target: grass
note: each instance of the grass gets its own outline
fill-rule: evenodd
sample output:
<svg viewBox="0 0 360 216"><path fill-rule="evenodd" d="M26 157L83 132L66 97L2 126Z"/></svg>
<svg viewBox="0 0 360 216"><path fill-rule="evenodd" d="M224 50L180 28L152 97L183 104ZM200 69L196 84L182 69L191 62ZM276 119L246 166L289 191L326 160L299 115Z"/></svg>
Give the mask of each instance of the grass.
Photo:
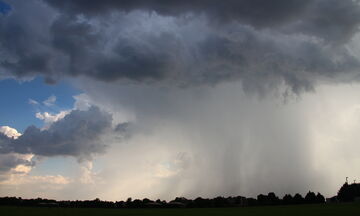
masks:
<svg viewBox="0 0 360 216"><path fill-rule="evenodd" d="M68 216L73 215L80 216L84 215L89 216L95 215L108 216L156 216L196 216L200 215L213 216L236 216L234 215L248 216L267 215L265 216L277 215L292 216L303 215L310 216L314 215L339 216L343 216L360 215L360 203L349 203L347 204L315 205L285 206L250 207L238 208L206 208L184 209L102 209L80 208L59 208L37 207L0 207L0 215L9 216L20 216L24 215L29 216L40 216L44 215L59 216Z"/></svg>

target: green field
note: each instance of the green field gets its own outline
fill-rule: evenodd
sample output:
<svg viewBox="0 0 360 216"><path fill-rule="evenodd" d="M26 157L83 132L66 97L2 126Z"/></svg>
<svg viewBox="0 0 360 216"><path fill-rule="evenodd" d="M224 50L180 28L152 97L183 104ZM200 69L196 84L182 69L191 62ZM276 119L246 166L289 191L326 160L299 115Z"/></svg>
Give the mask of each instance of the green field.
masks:
<svg viewBox="0 0 360 216"><path fill-rule="evenodd" d="M314 215L324 215L328 216L337 215L341 216L346 215L346 216L353 215L360 215L360 204L355 204L350 204L317 205L284 206L253 207L235 208L207 208L199 209L201 208L193 209L106 209L72 208L58 208L36 207L0 207L0 215L9 216L20 216L24 215L29 216L34 216L49 215L54 216L61 215L72 216L74 215L79 216L83 215L89 216L93 215L110 216L141 216L145 215L168 216L202 215L211 216L227 216L240 215L244 216L267 215L267 216L274 215L307 215L305 216Z"/></svg>

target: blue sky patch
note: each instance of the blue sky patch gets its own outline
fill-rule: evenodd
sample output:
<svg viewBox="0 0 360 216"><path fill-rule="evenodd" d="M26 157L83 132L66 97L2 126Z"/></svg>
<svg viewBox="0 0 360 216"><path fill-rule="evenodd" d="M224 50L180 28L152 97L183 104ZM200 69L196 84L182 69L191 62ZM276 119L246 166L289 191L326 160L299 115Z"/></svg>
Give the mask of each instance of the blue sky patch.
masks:
<svg viewBox="0 0 360 216"><path fill-rule="evenodd" d="M12 9L10 5L2 1L0 1L0 12L1 14L5 14L9 13Z"/></svg>
<svg viewBox="0 0 360 216"><path fill-rule="evenodd" d="M9 126L14 128L21 132L29 126L34 125L39 127L43 127L43 122L35 117L36 112L42 112L57 113L64 110L73 108L74 100L73 96L82 93L79 91L72 87L69 83L62 81L55 85L49 85L44 83L43 78L38 77L31 81L19 82L13 79L0 80L0 97L1 101L0 112L0 126ZM51 106L43 106L44 102L52 96L56 97L55 105ZM34 105L28 101L33 100L39 103L39 105Z"/></svg>

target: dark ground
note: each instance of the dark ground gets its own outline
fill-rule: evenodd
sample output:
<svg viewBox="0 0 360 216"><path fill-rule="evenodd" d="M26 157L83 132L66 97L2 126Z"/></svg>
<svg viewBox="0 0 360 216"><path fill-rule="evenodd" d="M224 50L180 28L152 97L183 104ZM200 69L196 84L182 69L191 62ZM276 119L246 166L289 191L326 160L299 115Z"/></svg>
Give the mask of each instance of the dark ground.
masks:
<svg viewBox="0 0 360 216"><path fill-rule="evenodd" d="M9 216L21 216L19 215L33 216L52 215L50 216L74 215L79 216L84 215L88 216L95 215L107 216L107 215L130 216L141 216L146 215L153 216L190 216L194 215L219 216L227 216L238 215L247 216L264 215L268 216L275 215L295 215L304 215L308 216L315 215L338 216L360 215L360 203L348 203L346 204L323 204L288 206L274 206L254 207L232 208L210 208L166 209L107 209L85 208L74 208L24 207L0 207L0 215Z"/></svg>

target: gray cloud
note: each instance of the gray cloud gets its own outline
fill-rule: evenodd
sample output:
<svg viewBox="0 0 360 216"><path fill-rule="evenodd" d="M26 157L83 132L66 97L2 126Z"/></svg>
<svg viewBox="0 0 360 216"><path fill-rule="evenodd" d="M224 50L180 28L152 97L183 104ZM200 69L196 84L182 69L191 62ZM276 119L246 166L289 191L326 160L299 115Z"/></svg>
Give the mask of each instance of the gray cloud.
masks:
<svg viewBox="0 0 360 216"><path fill-rule="evenodd" d="M89 2L85 0L64 0L44 0L51 5L60 9L63 13L72 14L84 14L89 16L98 15L103 15L109 12L118 10L129 12L134 10L153 11L166 16L177 16L188 13L199 14L203 14L222 22L237 21L241 23L260 28L286 27L293 25L297 27L290 29L294 32L301 32L307 34L319 36L326 39L334 40L346 38L356 32L359 25L360 18L359 17L360 13L359 2L350 0L343 1L331 0L307 0L303 1L291 0L276 0L271 2L264 0L233 0L229 1L205 0L199 0L195 1L183 0L170 1L154 0L146 1L142 0L128 1L122 1L110 0Z"/></svg>
<svg viewBox="0 0 360 216"><path fill-rule="evenodd" d="M146 83L175 86L212 85L231 80L241 80L246 91L266 92L285 83L291 91L297 93L314 89L317 82L325 80L336 82L346 79L356 79L360 61L349 45L351 38L358 32L360 7L358 1L326 1L322 0L308 1L288 1L278 0L274 2L262 1L229 1L223 2L195 1L116 1L49 1L48 6L40 1L33 3L17 1L12 2L13 10L0 21L0 38L2 49L0 67L1 74L20 78L43 75L48 83L53 83L60 78L84 76L107 82L119 81L124 82ZM147 13L153 10L157 13Z"/></svg>
<svg viewBox="0 0 360 216"><path fill-rule="evenodd" d="M107 12L116 10L129 11L136 10L155 11L160 14L172 16L176 16L187 12L200 13L204 13L222 20L236 19L243 20L252 24L262 26L273 25L271 24L286 22L286 18L294 17L306 8L311 2L308 0L299 2L295 0L286 1L282 0L276 0L271 2L271 3L265 0L242 0L238 1L234 0L223 2L213 0L181 1L170 1L154 0L146 1L142 0L128 1L107 0L100 2L90 2L83 0L68 1L54 0L44 0L49 3L49 4L69 13L81 13L89 15L99 15ZM270 17L274 19L268 19L267 17Z"/></svg>
<svg viewBox="0 0 360 216"><path fill-rule="evenodd" d="M35 165L35 161L27 160L18 156L19 155L13 154L1 154L0 161L0 173L5 173L9 171L13 168L15 168L19 165L23 165L26 166L31 167Z"/></svg>
<svg viewBox="0 0 360 216"><path fill-rule="evenodd" d="M12 149L12 142L16 139L17 135L20 135L16 130L9 127L1 127L0 134L0 181L8 179L10 174L20 174L27 173L31 168L31 167L35 166L36 161L32 159L32 155L25 155L14 153L9 153ZM20 164L20 169L16 169Z"/></svg>
<svg viewBox="0 0 360 216"><path fill-rule="evenodd" d="M37 1L32 2L20 1L11 1L12 10L8 15L1 17L0 24L0 46L2 51L0 54L1 58L0 63L0 74L6 77L29 77L46 73L52 74L52 65L53 55L47 41L48 30L53 20L52 11L47 7Z"/></svg>
<svg viewBox="0 0 360 216"><path fill-rule="evenodd" d="M9 149L11 148L11 139L7 136L1 133L0 134L0 153L6 153L10 151Z"/></svg>
<svg viewBox="0 0 360 216"><path fill-rule="evenodd" d="M287 26L289 32L300 32L305 34L312 35L322 38L327 41L331 43L345 43L359 30L360 16L359 0L351 1L323 0L316 0L311 2L311 6L306 8L308 9L302 14L302 17L292 26Z"/></svg>
<svg viewBox="0 0 360 216"><path fill-rule="evenodd" d="M9 139L5 139L1 138L1 153L34 154L40 156L73 156L82 159L90 159L95 154L103 153L107 145L101 141L101 136L105 134L107 130L111 130L112 118L110 114L101 111L95 107L91 107L89 110L85 111L74 110L62 119L54 123L47 130L42 130L34 126L29 126L17 140Z"/></svg>
<svg viewBox="0 0 360 216"><path fill-rule="evenodd" d="M304 90L312 90L315 83L319 80L326 78L331 78L335 80L346 75L351 76L355 74L359 66L358 59L349 52L346 47L329 45L319 40L313 40L308 36L286 35L269 31L259 31L250 27L233 25L216 30L203 24L189 24L185 27L176 25L170 20L170 24L177 26L158 32L154 31L130 30L130 34L138 35L128 35L127 25L117 34L122 36L115 37L110 43L111 45L108 51L101 53L95 51L100 49L95 42L86 47L81 38L78 43L76 37L72 37L73 43L81 46L70 49L64 50L70 57L70 65L74 65L74 69L70 71L71 75L85 75L102 81L111 82L118 80L131 80L136 82L169 83L179 86L210 84L216 84L220 82L237 79L243 81L245 90L265 92L283 83L289 86L293 92L298 93ZM187 28L195 30L199 25L204 30L200 36L188 35ZM100 35L97 40L102 41L107 40ZM60 33L67 31L60 31L54 34L64 36ZM158 22L160 18L154 18L154 23ZM91 33L88 37L93 37L95 33ZM139 21L149 25L150 22ZM62 49L67 46L61 45Z"/></svg>

